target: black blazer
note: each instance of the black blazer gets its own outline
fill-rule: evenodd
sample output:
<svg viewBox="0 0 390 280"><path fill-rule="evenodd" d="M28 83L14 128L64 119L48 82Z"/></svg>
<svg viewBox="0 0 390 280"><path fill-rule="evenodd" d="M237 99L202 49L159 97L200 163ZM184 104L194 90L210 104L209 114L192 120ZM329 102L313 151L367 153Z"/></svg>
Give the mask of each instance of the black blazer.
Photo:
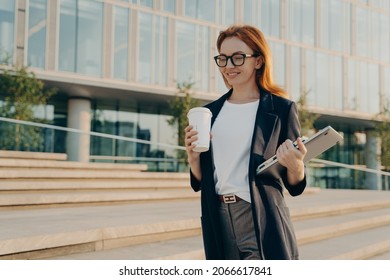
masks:
<svg viewBox="0 0 390 280"><path fill-rule="evenodd" d="M264 259L298 259L298 248L288 208L283 197L283 187L285 187L292 196L300 195L306 187L306 176L302 182L295 186L289 185L286 172L282 172L279 178L266 178L255 176L256 167L264 161L273 156L281 143L288 139L295 141L300 135L300 127L296 104L292 101L272 94L260 88L260 100L257 112L251 148L250 163L248 167L249 187L252 203L252 210L260 256ZM191 185L195 192L201 190L202 230L206 259L225 259L224 250L221 239L221 228L217 209L219 203L215 192L214 169L212 155L212 145L210 150L200 155L202 181L197 181L190 171ZM231 89L230 91L215 101L206 105L212 112L212 126L224 103L232 93Z"/></svg>

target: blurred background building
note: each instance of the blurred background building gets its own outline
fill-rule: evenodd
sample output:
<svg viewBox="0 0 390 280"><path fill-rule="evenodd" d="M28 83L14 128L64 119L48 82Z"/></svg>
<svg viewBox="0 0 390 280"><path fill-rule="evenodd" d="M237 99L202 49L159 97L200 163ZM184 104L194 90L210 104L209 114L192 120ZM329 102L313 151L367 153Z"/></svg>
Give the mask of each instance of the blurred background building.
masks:
<svg viewBox="0 0 390 280"><path fill-rule="evenodd" d="M57 87L59 91L45 108L37 108L36 113L51 124L147 140L160 143L177 144L177 131L166 122L170 118L169 101L177 92L176 83L194 81L194 97L205 103L217 98L227 90L212 57L217 54L215 44L219 31L234 23L246 23L258 26L265 33L273 53L275 77L278 84L285 88L292 99L297 101L302 94L307 94L307 107L310 112L321 114L314 125L318 129L330 124L344 136L344 142L322 155L324 159L348 164L365 166L378 170L382 167L377 155L380 141L373 132L373 118L385 107L390 98L390 1L384 0L121 0L0 0L0 45L3 61L6 53L10 55L12 64L27 65L49 86ZM87 155L129 156L142 157L161 154L175 156L175 151L146 145L118 141L114 143L92 138ZM352 179L351 174L338 168L322 167L318 177L324 178L325 187L359 187L359 178ZM44 149L49 152L66 152L65 138L54 134ZM83 156L77 155L75 160L83 160Z"/></svg>

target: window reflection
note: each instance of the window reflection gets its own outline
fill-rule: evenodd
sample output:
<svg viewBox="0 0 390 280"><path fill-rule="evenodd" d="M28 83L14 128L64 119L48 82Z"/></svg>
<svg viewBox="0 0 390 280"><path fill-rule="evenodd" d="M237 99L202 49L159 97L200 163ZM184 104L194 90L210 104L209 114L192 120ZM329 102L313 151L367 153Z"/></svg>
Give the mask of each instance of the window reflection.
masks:
<svg viewBox="0 0 390 280"><path fill-rule="evenodd" d="M12 63L14 43L14 31L15 25L14 27L15 15L15 0L3 0L0 9L0 62L5 62L8 55L10 59L9 63Z"/></svg>
<svg viewBox="0 0 390 280"><path fill-rule="evenodd" d="M269 42L269 43L272 53L273 68L273 72L274 78L277 84L282 87L285 87L285 64L286 66L285 59L285 45L281 43L273 42Z"/></svg>
<svg viewBox="0 0 390 280"><path fill-rule="evenodd" d="M316 6L315 1L309 0L290 0L290 7L289 11L290 23L289 38L294 41L299 42L306 43L304 44L314 45L315 41L316 16Z"/></svg>
<svg viewBox="0 0 390 280"><path fill-rule="evenodd" d="M47 23L46 19L47 9L47 0L29 0L29 18L28 41L28 64L34 67L43 68L45 67L46 36L46 29Z"/></svg>
<svg viewBox="0 0 390 280"><path fill-rule="evenodd" d="M176 29L176 38L177 56L176 69L177 81L181 83L190 81L195 82L194 89L199 89L205 91L209 91L209 68L211 56L209 48L210 44L209 39L209 27L199 26L184 22L177 22Z"/></svg>
<svg viewBox="0 0 390 280"><path fill-rule="evenodd" d="M160 114L148 114L142 107L129 109L119 107L115 109L105 105L97 103L93 111L92 130L98 132L104 133L142 140L151 141L152 143L137 143L132 141L122 140L114 140L109 138L99 137L91 137L91 155L117 156L138 162L144 158L167 158L176 156L176 150L168 147L158 146L154 143L161 143L177 145L177 130L169 125L167 121L171 116ZM146 163L150 165L151 171L162 166L155 166L162 163L147 161ZM175 167L170 163L173 166L167 166L172 169Z"/></svg>
<svg viewBox="0 0 390 280"><path fill-rule="evenodd" d="M368 54L368 23L368 11L365 9L358 7L356 7L356 53L357 55L366 57Z"/></svg>
<svg viewBox="0 0 390 280"><path fill-rule="evenodd" d="M103 25L103 3L99 2L91 1L61 0L60 23L59 67L60 70L80 73L93 76L101 76L102 68L102 47Z"/></svg>
<svg viewBox="0 0 390 280"><path fill-rule="evenodd" d="M385 15L386 14L381 14L379 17L379 37L380 41L379 46L380 50L379 59L385 62L386 62L390 63L390 17ZM390 75L386 76L384 77L390 77ZM390 5L390 0L389 3Z"/></svg>
<svg viewBox="0 0 390 280"><path fill-rule="evenodd" d="M327 1L321 1L321 44L322 47L327 48L338 51L341 51L349 53L350 31L350 4L343 1L337 0L331 0Z"/></svg>
<svg viewBox="0 0 390 280"><path fill-rule="evenodd" d="M176 11L176 0L164 0L164 11L169 12L174 14Z"/></svg>
<svg viewBox="0 0 390 280"><path fill-rule="evenodd" d="M290 98L291 99L297 101L303 93L302 91L301 84L301 63L300 48L296 47L292 47L291 50L291 64L290 62L291 67L289 72L291 76L290 81L291 79L291 85L289 94Z"/></svg>
<svg viewBox="0 0 390 280"><path fill-rule="evenodd" d="M261 20L260 27L263 33L267 35L278 37L280 36L280 0L264 0L262 1L261 2Z"/></svg>
<svg viewBox="0 0 390 280"><path fill-rule="evenodd" d="M145 13L139 13L139 26L140 30L139 35L139 62L137 74L137 81L144 83L167 85L167 35L168 37L167 28L167 18Z"/></svg>
<svg viewBox="0 0 390 280"><path fill-rule="evenodd" d="M114 78L118 79L127 80L128 74L128 45L129 23L129 10L126 8L122 8L117 6L115 9L115 21L114 19L115 24L114 43Z"/></svg>
<svg viewBox="0 0 390 280"><path fill-rule="evenodd" d="M176 32L177 60L177 67L176 73L178 82L182 82L192 80L193 82L195 70L195 35L195 25L190 23L182 22L177 22L176 28Z"/></svg>
<svg viewBox="0 0 390 280"><path fill-rule="evenodd" d="M203 20L212 21L210 22L215 22L216 6L216 0L185 0L185 15Z"/></svg>
<svg viewBox="0 0 390 280"><path fill-rule="evenodd" d="M372 64L361 61L350 60L348 69L349 73L349 89L348 93L349 109L374 114L379 113L380 109L380 101L379 78L379 66L375 64Z"/></svg>

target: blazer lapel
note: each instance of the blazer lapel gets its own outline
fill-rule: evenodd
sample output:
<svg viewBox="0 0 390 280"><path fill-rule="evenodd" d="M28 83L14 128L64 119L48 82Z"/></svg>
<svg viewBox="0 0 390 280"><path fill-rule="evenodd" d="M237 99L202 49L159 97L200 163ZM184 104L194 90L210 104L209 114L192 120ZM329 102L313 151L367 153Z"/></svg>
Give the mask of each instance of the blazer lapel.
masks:
<svg viewBox="0 0 390 280"><path fill-rule="evenodd" d="M278 145L278 141L280 130L280 122L278 122L278 116L274 111L274 107L272 95L273 94L263 91L261 93L261 98L258 112L256 117L256 121L255 144L258 140L260 135L264 138L263 151L256 151L256 145L254 148L254 153L262 154L264 159L267 159L271 157L275 154Z"/></svg>

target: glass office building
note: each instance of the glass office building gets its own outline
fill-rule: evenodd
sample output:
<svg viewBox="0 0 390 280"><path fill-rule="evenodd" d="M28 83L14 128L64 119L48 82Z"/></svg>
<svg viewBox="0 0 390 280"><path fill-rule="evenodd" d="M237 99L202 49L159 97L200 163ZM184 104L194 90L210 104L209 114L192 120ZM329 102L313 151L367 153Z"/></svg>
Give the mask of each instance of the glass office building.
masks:
<svg viewBox="0 0 390 280"><path fill-rule="evenodd" d="M275 79L289 94L291 99L296 100L303 94L307 94L308 109L322 116L316 121L317 129L330 124L344 136L344 142L325 154L324 158L342 163L367 166L376 169L381 168L376 156L366 152L381 143L371 132L373 125L372 119L383 109L390 97L390 1L385 0L20 0L1 0L0 5L0 35L1 59L4 60L6 52L11 58L10 63L27 65L48 85L60 89L46 108L36 112L52 124L77 128L80 123L89 122L83 129L171 144L177 144L177 131L166 123L170 116L168 102L177 92L176 83L194 81L194 97L205 103L215 99L227 91L212 57L217 54L215 42L220 30L233 23L246 23L258 26L266 35L273 53ZM91 140L90 154L143 157L160 151L152 145L145 148L127 143L106 144L104 140ZM64 139L58 138L55 146L47 145L55 152L66 152ZM81 112L88 112L87 118Z"/></svg>

